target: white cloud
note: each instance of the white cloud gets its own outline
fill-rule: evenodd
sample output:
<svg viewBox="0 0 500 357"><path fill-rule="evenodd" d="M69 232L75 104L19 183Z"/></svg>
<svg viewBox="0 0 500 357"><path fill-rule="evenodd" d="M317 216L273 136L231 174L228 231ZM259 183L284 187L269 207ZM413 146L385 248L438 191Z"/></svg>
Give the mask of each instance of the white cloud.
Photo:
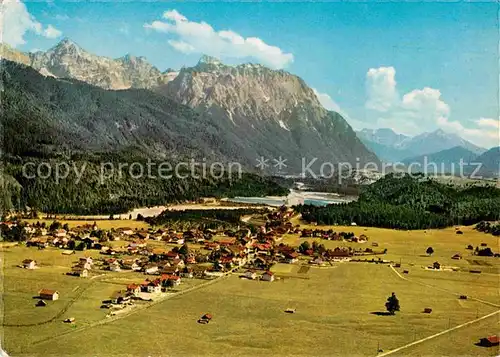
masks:
<svg viewBox="0 0 500 357"><path fill-rule="evenodd" d="M163 15L164 21L156 21L144 24L144 28L163 33L177 37L168 41L169 45L178 51L184 53L196 53L205 54L217 57L223 57L243 59L244 58L251 58L269 66L273 68L283 68L293 62L293 55L282 51L279 47L269 45L259 38L253 37L249 37L245 38L239 34L233 31L227 30L216 31L213 27L205 22L199 22L189 21L186 17L175 10L165 11Z"/></svg>
<svg viewBox="0 0 500 357"><path fill-rule="evenodd" d="M382 112L389 110L397 100L396 82L395 77L396 72L394 67L381 67L377 68L370 68L366 75L366 86L368 97L366 104L366 108Z"/></svg>
<svg viewBox="0 0 500 357"><path fill-rule="evenodd" d="M26 43L24 37L27 32L32 32L38 35L50 38L54 38L59 37L62 33L50 24L44 29L42 24L36 20L36 18L29 13L24 3L18 0L4 0L0 5L0 19L1 41L15 47Z"/></svg>
<svg viewBox="0 0 500 357"><path fill-rule="evenodd" d="M492 128L500 129L500 117L499 119L487 118L480 118L475 121L477 125L481 127Z"/></svg>
<svg viewBox="0 0 500 357"><path fill-rule="evenodd" d="M445 130L455 133L481 147L489 148L494 147L500 146L500 134L498 128L499 127L491 129L491 126L487 125L488 129L482 128L472 128L466 127L461 123L457 121L452 121L445 119L440 119L439 126ZM483 118L476 120L476 122L480 122Z"/></svg>
<svg viewBox="0 0 500 357"><path fill-rule="evenodd" d="M326 93L322 93L318 91L314 88L312 88L316 96L323 107L328 110L333 111L340 113L341 111L340 106Z"/></svg>
<svg viewBox="0 0 500 357"><path fill-rule="evenodd" d="M59 37L62 35L62 32L51 25L48 25L46 29L44 30L43 31L43 36L44 36L51 39Z"/></svg>
<svg viewBox="0 0 500 357"><path fill-rule="evenodd" d="M450 115L450 107L441 98L441 92L433 88L425 87L422 89L416 89L404 95L400 104L401 114L409 119L414 119L420 126L427 127L434 125L440 120L445 119Z"/></svg>

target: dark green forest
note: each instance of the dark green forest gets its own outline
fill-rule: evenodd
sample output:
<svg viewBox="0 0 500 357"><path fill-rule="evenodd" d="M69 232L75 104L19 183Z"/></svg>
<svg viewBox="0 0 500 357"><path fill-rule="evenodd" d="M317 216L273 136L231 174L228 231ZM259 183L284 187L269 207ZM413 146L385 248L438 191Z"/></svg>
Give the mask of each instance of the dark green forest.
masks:
<svg viewBox="0 0 500 357"><path fill-rule="evenodd" d="M87 214L113 214L124 213L134 208L197 200L201 197L219 197L281 195L286 195L288 190L265 178L253 174L243 173L240 178L234 172L232 178L226 175L219 179L210 177L204 178L194 178L186 172L186 178L162 178L157 175L135 178L135 173L127 169L117 170L106 179L101 180L101 167L97 162L83 161L69 161L70 165L76 165L79 171L85 166L83 173L80 178L71 170L68 177L57 182L54 174L46 179L38 177L28 179L21 170L28 158L17 158L16 162L5 163L2 188L3 208L23 211L27 206L33 210L48 213ZM38 159L28 159L37 164L42 161ZM60 161L50 160L53 166Z"/></svg>
<svg viewBox="0 0 500 357"><path fill-rule="evenodd" d="M471 225L484 220L488 221L497 220L500 215L500 190L492 186L471 186L463 188L439 183L422 175L402 175L390 174L370 185L362 188L358 201L346 204L335 204L324 207L318 207L307 205L301 205L296 207L305 221L328 225L334 224L349 225L354 221L357 225L402 229L416 229L439 228L455 225Z"/></svg>

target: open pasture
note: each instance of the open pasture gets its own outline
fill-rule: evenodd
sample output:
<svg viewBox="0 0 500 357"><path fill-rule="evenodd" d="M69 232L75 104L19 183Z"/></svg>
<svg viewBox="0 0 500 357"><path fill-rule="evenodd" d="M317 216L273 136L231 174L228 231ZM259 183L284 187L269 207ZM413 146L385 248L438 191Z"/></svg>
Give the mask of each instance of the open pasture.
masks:
<svg viewBox="0 0 500 357"><path fill-rule="evenodd" d="M34 327L4 327L4 345L11 354L36 356L57 355L62 351L67 355L81 356L104 355L108 356L139 355L229 355L240 356L269 355L279 356L300 355L376 355L378 348L389 351L499 310L498 281L498 258L468 256L465 247L469 244L475 246L485 242L495 250L498 238L463 227L463 235L455 235L455 229L410 232L358 227L331 227L338 231L353 231L356 235L367 234L369 241L363 244L321 240L329 249L342 244L357 247L371 247L371 242L377 242L380 249L388 248L388 254L380 257L402 263L401 268L392 269L388 264L346 262L320 268L303 265L276 264L271 270L280 278L273 282L253 281L238 278L239 273L210 285L169 299L115 321L98 325L91 324L102 319L103 312L96 305L97 300L108 298L111 293L135 277L117 274L96 278L63 317L75 316L81 325L88 324L88 329L71 331L71 327L58 320ZM20 247L5 248L4 257L5 323L21 320L43 321L58 310L49 306L47 311L35 310L32 294L40 287L56 287L63 297L53 305L66 303L76 294L78 285L91 283L89 279L70 278L62 275L65 270L57 266L67 266L76 256L63 256L56 249L52 252ZM490 318L402 350L393 355L432 356L441 355L496 356L498 349L475 346L477 339L498 332L498 314ZM394 291L400 300L401 310L394 316L383 316L385 300ZM50 265L37 271L27 271L11 266L28 257ZM460 271L430 271L423 268L437 260L446 266L458 266ZM211 313L215 317L208 325L200 325L195 321L205 313ZM299 245L304 238L289 234L283 241ZM486 270L479 274L468 273L472 266ZM430 257L425 254L427 246L433 246L435 253ZM461 261L450 257L459 251L464 257ZM286 308L296 308L296 314L283 313ZM458 299L460 293L469 296L467 300ZM424 308L432 308L432 314L423 313Z"/></svg>

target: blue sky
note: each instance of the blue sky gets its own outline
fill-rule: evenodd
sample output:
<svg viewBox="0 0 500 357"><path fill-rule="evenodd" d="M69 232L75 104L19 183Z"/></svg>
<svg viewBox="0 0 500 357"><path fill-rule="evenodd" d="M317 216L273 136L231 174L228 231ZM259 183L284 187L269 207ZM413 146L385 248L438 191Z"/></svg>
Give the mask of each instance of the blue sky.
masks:
<svg viewBox="0 0 500 357"><path fill-rule="evenodd" d="M498 4L453 2L445 3L420 2L360 3L313 3L309 2L279 3L128 2L50 2L25 2L27 12L41 25L41 30L26 30L22 37L25 43L15 46L22 50L47 49L56 44L63 36L67 36L89 51L102 56L118 57L128 53L144 56L161 70L196 64L202 52L221 57L223 61L232 64L251 61L286 70L301 77L316 90L325 106L340 111L354 127L390 127L399 132L415 134L440 128L457 133L479 145L488 146L498 145L498 77ZM230 36L240 36L229 45L219 38L220 31L231 31ZM234 45L241 38L258 38L261 42L255 44L251 40L240 46ZM206 35L202 22L210 26L213 33ZM61 33L46 31L50 25ZM171 11L169 16L164 16L165 11Z"/></svg>

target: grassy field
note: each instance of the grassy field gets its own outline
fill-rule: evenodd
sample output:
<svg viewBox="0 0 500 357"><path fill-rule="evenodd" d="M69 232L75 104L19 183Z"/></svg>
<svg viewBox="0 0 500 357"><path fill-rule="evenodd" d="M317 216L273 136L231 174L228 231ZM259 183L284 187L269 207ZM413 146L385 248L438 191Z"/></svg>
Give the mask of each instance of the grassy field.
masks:
<svg viewBox="0 0 500 357"><path fill-rule="evenodd" d="M34 327L3 327L4 347L13 355L46 356L55 355L93 356L197 355L238 355L243 356L266 355L286 356L293 355L376 355L378 348L388 351L498 310L493 304L500 305L499 291L498 258L475 258L468 260L466 246L486 242L493 250L498 251L498 239L465 227L463 235L455 235L455 229L410 232L358 227L335 227L334 229L366 234L370 238L367 244L321 241L331 248L338 245L369 246L375 240L381 249L387 248L389 253L382 258L402 262L402 267L396 271L409 270L402 278L386 264L377 264L346 262L323 268L281 264L274 266L273 270L280 279L270 283L240 279L236 274L213 284L170 299L119 320L71 333L72 327L62 323L61 319ZM62 274L76 256L62 256L58 251L46 252L20 247L4 248L4 288L5 324L47 320L74 297L82 286L89 285L64 315L77 317L77 328L103 319L104 312L98 308L98 303L135 276L110 274L93 280L66 277ZM490 318L398 352L393 356L498 356L498 349L475 346L479 338L498 332L498 314ZM40 287L59 289L62 298L45 308L35 308L33 296ZM395 292L400 300L401 311L394 316L381 316L374 313L385 311L384 304L391 292ZM27 257L38 260L47 266L34 272L12 267ZM444 272L430 271L422 268L437 260L443 264L460 267L460 272ZM200 325L195 321L207 311L215 316L209 325ZM304 239L289 234L284 241L296 244ZM425 256L425 249L430 245L436 250L432 257ZM466 260L452 260L451 255L461 252ZM478 261L482 274L472 274L467 271L477 267ZM289 307L298 309L295 314L285 314L284 310ZM456 294L466 294L470 299L460 300ZM421 312L427 307L434 309L430 315Z"/></svg>

